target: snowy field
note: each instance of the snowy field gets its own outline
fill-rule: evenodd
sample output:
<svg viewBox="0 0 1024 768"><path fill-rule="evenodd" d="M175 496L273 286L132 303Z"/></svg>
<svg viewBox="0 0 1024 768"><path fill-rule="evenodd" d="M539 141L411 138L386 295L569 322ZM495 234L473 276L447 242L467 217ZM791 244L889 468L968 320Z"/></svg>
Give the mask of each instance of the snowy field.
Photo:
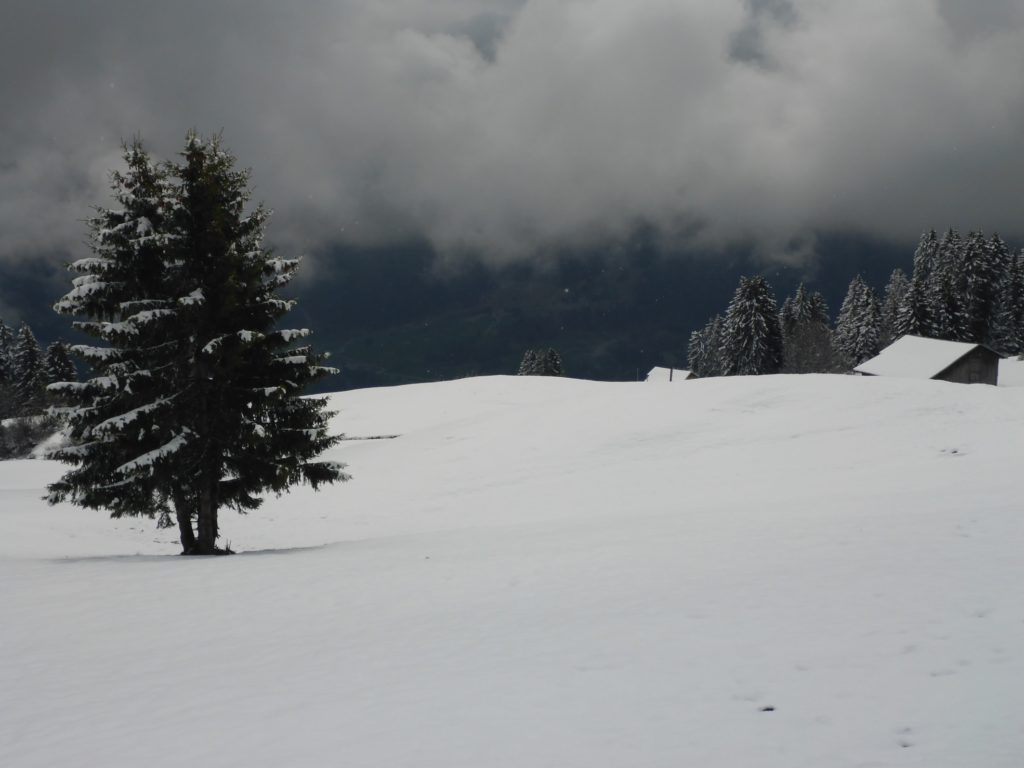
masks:
<svg viewBox="0 0 1024 768"><path fill-rule="evenodd" d="M351 436L401 435L395 439L343 442L332 455L349 463L354 481L317 494L301 489L244 518L225 512L221 530L240 556L202 559L176 557L175 532L68 507L48 508L38 497L61 468L43 461L0 462L0 762L3 767L303 766L469 768L829 768L881 766L1020 768L1024 760L1024 389L850 377L780 376L660 385L501 376L334 395L337 428Z"/></svg>

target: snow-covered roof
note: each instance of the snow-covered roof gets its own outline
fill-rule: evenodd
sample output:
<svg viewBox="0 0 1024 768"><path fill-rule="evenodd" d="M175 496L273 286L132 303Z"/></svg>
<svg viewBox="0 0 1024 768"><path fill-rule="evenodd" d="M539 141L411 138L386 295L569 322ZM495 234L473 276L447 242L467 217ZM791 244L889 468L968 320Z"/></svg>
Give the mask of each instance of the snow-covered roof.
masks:
<svg viewBox="0 0 1024 768"><path fill-rule="evenodd" d="M998 382L999 386L1020 387L1024 387L1024 360L1017 357L1010 357L1000 361L999 366Z"/></svg>
<svg viewBox="0 0 1024 768"><path fill-rule="evenodd" d="M932 379L981 345L972 343L958 342L906 335L900 338L884 349L880 354L856 367L854 371L864 374L905 378Z"/></svg>
<svg viewBox="0 0 1024 768"><path fill-rule="evenodd" d="M645 382L669 382L684 381L691 378L692 374L690 370L659 367L655 366L647 375Z"/></svg>

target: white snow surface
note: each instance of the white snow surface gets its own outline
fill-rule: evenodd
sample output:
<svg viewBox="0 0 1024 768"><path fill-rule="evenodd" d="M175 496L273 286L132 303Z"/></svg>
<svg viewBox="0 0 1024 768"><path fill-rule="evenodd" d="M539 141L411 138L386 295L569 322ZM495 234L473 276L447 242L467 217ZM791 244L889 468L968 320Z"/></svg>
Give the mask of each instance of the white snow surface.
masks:
<svg viewBox="0 0 1024 768"><path fill-rule="evenodd" d="M855 371L876 376L885 376L905 378L930 379L940 373L977 347L977 344L927 338L907 335L900 338L884 349L876 356L856 367Z"/></svg>
<svg viewBox="0 0 1024 768"><path fill-rule="evenodd" d="M1024 359L1017 357L1009 357L999 361L998 385L1012 387L1024 387Z"/></svg>
<svg viewBox="0 0 1024 768"><path fill-rule="evenodd" d="M336 429L354 438L399 434L395 439L343 441L326 458L347 463L354 480L317 493L302 488L245 517L225 513L221 532L242 555L207 559L176 557L175 535L146 520L110 520L104 513L44 504L39 497L62 468L46 461L0 462L0 761L7 768L70 766L233 766L459 767L829 768L881 766L1020 768L1024 754L1024 528L1018 473L1024 450L1024 390L869 377L779 376L696 380L681 388L529 377L490 377L332 395Z"/></svg>

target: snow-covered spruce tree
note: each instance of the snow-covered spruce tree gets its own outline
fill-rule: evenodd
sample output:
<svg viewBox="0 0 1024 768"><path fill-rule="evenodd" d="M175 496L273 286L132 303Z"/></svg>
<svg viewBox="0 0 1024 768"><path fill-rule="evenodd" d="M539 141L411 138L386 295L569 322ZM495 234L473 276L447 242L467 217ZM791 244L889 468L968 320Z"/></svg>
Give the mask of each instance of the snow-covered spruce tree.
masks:
<svg viewBox="0 0 1024 768"><path fill-rule="evenodd" d="M1019 255L1008 255L1005 279L1001 283L999 303L996 311L993 331L995 348L1007 355L1019 355L1024 352L1024 251Z"/></svg>
<svg viewBox="0 0 1024 768"><path fill-rule="evenodd" d="M878 354L880 347L881 310L877 297L873 289L865 283L861 276L857 274L851 282L838 316L834 338L836 351L845 361L847 368L851 368Z"/></svg>
<svg viewBox="0 0 1024 768"><path fill-rule="evenodd" d="M793 297L787 299L780 317L783 339L783 371L787 373L817 373L830 372L836 368L828 309L824 297L818 292L811 292L801 283Z"/></svg>
<svg viewBox="0 0 1024 768"><path fill-rule="evenodd" d="M44 377L47 384L65 382L76 382L78 378L77 370L71 358L69 346L60 340L50 344L46 350L44 360Z"/></svg>
<svg viewBox="0 0 1024 768"><path fill-rule="evenodd" d="M782 337L776 300L769 285L763 276L741 277L739 285L728 308L724 323L722 348L723 362L723 376L776 374L781 369L783 356Z"/></svg>
<svg viewBox="0 0 1024 768"><path fill-rule="evenodd" d="M527 350L524 355L517 375L546 376L564 376L564 369L560 354L552 348L547 349Z"/></svg>
<svg viewBox="0 0 1024 768"><path fill-rule="evenodd" d="M929 328L926 297L919 285L912 281L905 302L899 307L894 328L894 337L899 338L905 335L929 336Z"/></svg>
<svg viewBox="0 0 1024 768"><path fill-rule="evenodd" d="M967 318L965 308L965 277L962 267L965 256L965 244L959 233L954 229L949 229L939 243L929 281L929 337L951 340L965 340L967 329Z"/></svg>
<svg viewBox="0 0 1024 768"><path fill-rule="evenodd" d="M278 330L277 323L295 303L276 294L292 278L299 261L276 257L261 244L268 211L260 205L249 211L249 171L238 170L217 136L208 142L191 133L178 163L154 164L137 141L125 149L126 172L111 175L118 208L100 209L90 223L93 257L76 262L74 288L55 305L59 313L87 318L74 324L100 341L99 345L74 347L96 373L86 381L50 385L70 402L67 414L73 444L54 453L54 457L75 466L49 488L49 502L71 501L86 507L108 509L113 516L156 515L166 525L175 516L184 554L215 554L225 551L217 547L219 509L226 507L244 512L261 506L261 492L282 492L298 481L317 486L347 479L341 464L314 460L339 438L328 435L324 400L299 397L307 384L331 372L309 346L294 346L309 330Z"/></svg>
<svg viewBox="0 0 1024 768"><path fill-rule="evenodd" d="M23 322L15 335L13 353L14 392L16 408L19 415L36 415L44 409L45 376L44 357L42 350L29 326Z"/></svg>
<svg viewBox="0 0 1024 768"><path fill-rule="evenodd" d="M700 377L706 377L708 353L707 336L706 328L693 331L689 338L687 348L687 356L689 368L694 375Z"/></svg>
<svg viewBox="0 0 1024 768"><path fill-rule="evenodd" d="M964 276L964 311L966 318L965 341L994 345L996 319L1003 282L1009 267L1009 249L997 234L987 241L979 231L972 234L968 241L962 268Z"/></svg>
<svg viewBox="0 0 1024 768"><path fill-rule="evenodd" d="M787 297L784 301L779 313L780 326L784 339L796 327L796 313L794 307L794 297ZM805 289L802 282L798 288L798 293Z"/></svg>
<svg viewBox="0 0 1024 768"><path fill-rule="evenodd" d="M0 318L0 420L8 418L15 415L14 375L13 354L13 331Z"/></svg>
<svg viewBox="0 0 1024 768"><path fill-rule="evenodd" d="M714 315L702 329L692 332L688 344L688 364L692 373L699 378L705 378L723 375L723 366L722 349L724 326L724 318L720 315Z"/></svg>
<svg viewBox="0 0 1024 768"><path fill-rule="evenodd" d="M937 321L933 316L931 304L932 300L931 282L939 247L938 237L934 229L922 235L913 260L913 269L909 287L903 301L897 309L893 334L896 339L904 335L913 335L938 339L938 332L935 326Z"/></svg>
<svg viewBox="0 0 1024 768"><path fill-rule="evenodd" d="M879 346L884 348L891 344L898 336L897 331L900 310L905 305L912 284L902 269L897 268L893 272L885 289L881 307L881 320Z"/></svg>
<svg viewBox="0 0 1024 768"><path fill-rule="evenodd" d="M541 371L540 375L549 376L564 376L565 372L561 356L559 352L553 348L549 348L541 355Z"/></svg>
<svg viewBox="0 0 1024 768"><path fill-rule="evenodd" d="M524 354L517 374L522 376L527 375L538 375L540 364L537 351L532 349L527 349Z"/></svg>

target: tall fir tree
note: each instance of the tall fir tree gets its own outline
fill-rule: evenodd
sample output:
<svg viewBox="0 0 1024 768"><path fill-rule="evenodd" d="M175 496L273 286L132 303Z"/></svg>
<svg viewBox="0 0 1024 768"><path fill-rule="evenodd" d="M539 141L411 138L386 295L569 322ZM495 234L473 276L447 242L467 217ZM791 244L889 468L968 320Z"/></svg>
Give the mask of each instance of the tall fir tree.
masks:
<svg viewBox="0 0 1024 768"><path fill-rule="evenodd" d="M564 367L560 353L556 350L552 348L548 348L542 355L541 375L561 377L565 375Z"/></svg>
<svg viewBox="0 0 1024 768"><path fill-rule="evenodd" d="M525 352L517 375L544 376L564 376L564 369L560 354L553 348L545 349L530 349Z"/></svg>
<svg viewBox="0 0 1024 768"><path fill-rule="evenodd" d="M53 383L78 382L78 373L70 354L69 346L60 340L52 343L47 347L44 360L44 377L47 385Z"/></svg>
<svg viewBox="0 0 1024 768"><path fill-rule="evenodd" d="M22 415L32 415L40 413L44 409L45 369L43 352L30 327L23 321L15 335L13 354L14 392L17 414Z"/></svg>
<svg viewBox="0 0 1024 768"><path fill-rule="evenodd" d="M725 319L722 346L724 375L758 375L779 373L783 360L783 345L778 306L769 284L763 276L742 277L727 311Z"/></svg>
<svg viewBox="0 0 1024 768"><path fill-rule="evenodd" d="M963 297L962 302L965 326L961 340L975 343L992 344L994 340L994 326L1003 280L1008 264L1009 250L997 234L987 241L981 232L974 232L968 237L961 266L963 277Z"/></svg>
<svg viewBox="0 0 1024 768"><path fill-rule="evenodd" d="M702 329L693 332L690 337L688 347L688 364L692 373L696 376L703 378L719 376L723 375L722 350L724 320L721 315L714 315Z"/></svg>
<svg viewBox="0 0 1024 768"><path fill-rule="evenodd" d="M911 287L911 282L903 271L897 268L893 272L885 289L881 307L881 317L879 345L883 349L893 342L901 334L897 333L900 311L906 304Z"/></svg>
<svg viewBox="0 0 1024 768"><path fill-rule="evenodd" d="M881 309L875 292L858 274L851 282L838 316L835 333L835 342L836 350L846 362L847 367L852 368L878 354L880 345Z"/></svg>
<svg viewBox="0 0 1024 768"><path fill-rule="evenodd" d="M931 337L957 341L966 340L968 322L965 307L965 280L963 268L966 249L965 241L955 229L951 229L941 238L929 280L929 311L930 327L927 335Z"/></svg>
<svg viewBox="0 0 1024 768"><path fill-rule="evenodd" d="M797 321L793 297L786 297L780 310L779 315L780 328L784 338L795 328ZM803 282L798 288L798 294L803 288Z"/></svg>
<svg viewBox="0 0 1024 768"><path fill-rule="evenodd" d="M937 337L937 318L932 315L932 280L938 258L939 238L934 229L922 234L913 259L913 268L909 286L904 301L897 309L893 332L895 337L910 335L926 337Z"/></svg>
<svg viewBox="0 0 1024 768"><path fill-rule="evenodd" d="M341 464L316 458L339 439L328 434L324 399L299 397L308 384L331 372L309 345L295 345L311 333L306 329L282 330L276 324L296 303L277 294L293 277L299 260L278 258L261 245L268 212L262 205L249 210L249 172L235 169L235 158L224 149L218 136L208 141L189 133L180 162L155 164L137 140L125 149L126 171L111 175L116 208L99 210L89 223L93 256L74 263L74 288L55 305L58 312L84 318L74 325L100 342L73 348L92 366L95 375L86 381L51 384L50 389L66 397L72 443L53 455L74 467L49 488L49 502L71 501L89 508L106 508L114 517L144 515L177 520L184 554L218 554L219 510L226 507L244 512L260 507L264 492L281 493L297 481L317 486L347 479Z"/></svg>
<svg viewBox="0 0 1024 768"><path fill-rule="evenodd" d="M824 297L818 292L809 292L801 282L793 297L787 299L779 316L783 339L783 373L826 373L836 368L828 309Z"/></svg>
<svg viewBox="0 0 1024 768"><path fill-rule="evenodd" d="M0 318L0 420L14 416L16 412L16 400L14 390L15 384L13 354L14 341L13 332Z"/></svg>
<svg viewBox="0 0 1024 768"><path fill-rule="evenodd" d="M529 349L525 351L518 370L518 375L522 376L535 375L539 375L540 363L537 351L533 349Z"/></svg>
<svg viewBox="0 0 1024 768"><path fill-rule="evenodd" d="M997 350L1008 355L1019 355L1024 353L1024 250L1018 255L1008 255L1006 265L1005 276L1001 283L999 300L995 315L993 326L994 345Z"/></svg>

